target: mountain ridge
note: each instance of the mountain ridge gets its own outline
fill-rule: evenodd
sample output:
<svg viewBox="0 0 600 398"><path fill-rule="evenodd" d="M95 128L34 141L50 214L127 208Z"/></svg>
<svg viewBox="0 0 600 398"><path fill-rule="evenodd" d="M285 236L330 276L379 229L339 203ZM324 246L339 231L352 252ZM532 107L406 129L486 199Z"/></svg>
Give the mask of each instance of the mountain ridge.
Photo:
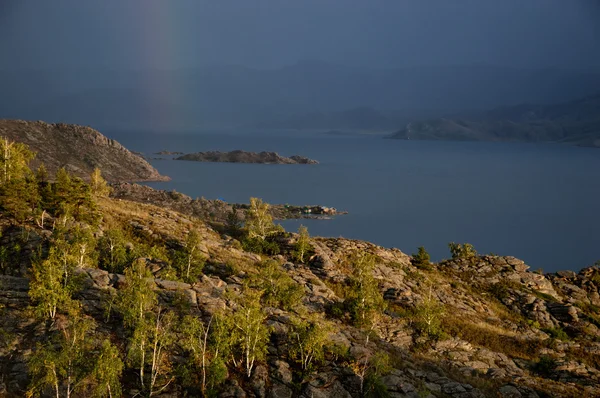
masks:
<svg viewBox="0 0 600 398"><path fill-rule="evenodd" d="M543 142L569 143L574 145L600 147L600 93L572 101L550 105L526 105L506 106L485 111L460 114L453 116L420 120L409 123L402 129L392 134L390 138L402 139L443 140L506 141Z"/></svg>
<svg viewBox="0 0 600 398"><path fill-rule="evenodd" d="M59 168L64 167L74 175L87 179L96 166L100 169L107 180L111 182L132 181L164 181L170 179L162 175L144 159L130 151L118 142L89 127L59 123L52 124L41 121L29 121L0 119L0 135L14 141L26 144L37 154L32 163L35 166L43 163L50 174L54 174Z"/></svg>

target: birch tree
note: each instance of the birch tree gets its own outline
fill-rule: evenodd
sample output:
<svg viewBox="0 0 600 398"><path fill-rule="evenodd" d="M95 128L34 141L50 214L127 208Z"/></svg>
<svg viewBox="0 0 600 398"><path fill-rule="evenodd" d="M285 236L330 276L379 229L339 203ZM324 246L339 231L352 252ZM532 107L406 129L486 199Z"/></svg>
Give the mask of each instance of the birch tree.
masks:
<svg viewBox="0 0 600 398"><path fill-rule="evenodd" d="M268 203L263 202L261 199L252 197L250 200L250 206L246 214L245 229L249 238L254 239L264 240L269 236L278 232L282 229L275 225L269 210L270 207Z"/></svg>
<svg viewBox="0 0 600 398"><path fill-rule="evenodd" d="M205 259L202 254L199 246L201 242L200 235L196 230L191 230L188 234L182 249L176 251L174 265L178 272L178 276L186 282L191 283L196 281L201 274L205 263Z"/></svg>
<svg viewBox="0 0 600 398"><path fill-rule="evenodd" d="M248 379L251 375L256 361L260 361L265 359L270 330L265 323L267 317L263 311L260 301L260 293L251 290L247 290L238 298L233 315L234 334L233 338L235 342L236 351L233 358L235 365L242 364Z"/></svg>

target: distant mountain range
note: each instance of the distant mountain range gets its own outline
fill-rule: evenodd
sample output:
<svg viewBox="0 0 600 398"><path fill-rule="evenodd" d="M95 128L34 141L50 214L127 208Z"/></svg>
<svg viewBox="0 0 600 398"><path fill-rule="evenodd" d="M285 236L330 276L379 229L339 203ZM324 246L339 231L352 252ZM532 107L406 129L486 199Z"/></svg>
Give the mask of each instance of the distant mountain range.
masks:
<svg viewBox="0 0 600 398"><path fill-rule="evenodd" d="M459 114L452 117L429 119L407 123L405 127L390 137L400 139L437 140L515 141L536 142L561 142L584 146L591 146L600 147L600 94L573 101L552 105L522 105L498 108L488 111Z"/></svg>
<svg viewBox="0 0 600 398"><path fill-rule="evenodd" d="M63 70L5 70L0 73L0 117L84 124L107 131L116 130L195 131L199 129L226 128L270 128L380 130L391 131L411 120L468 110L478 110L522 103L536 103L547 104L570 100L600 91L600 73L582 71L546 70L528 70L482 66L470 66L375 69L346 67L317 62L301 62L294 65L277 69L263 70L234 66L209 67L176 71L83 69Z"/></svg>

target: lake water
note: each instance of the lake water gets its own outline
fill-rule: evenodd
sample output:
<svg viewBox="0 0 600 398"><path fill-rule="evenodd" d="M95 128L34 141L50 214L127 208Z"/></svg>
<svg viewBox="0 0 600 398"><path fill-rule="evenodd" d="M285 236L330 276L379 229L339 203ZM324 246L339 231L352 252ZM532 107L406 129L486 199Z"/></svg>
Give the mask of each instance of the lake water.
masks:
<svg viewBox="0 0 600 398"><path fill-rule="evenodd" d="M311 235L364 239L388 247L396 247L409 254L415 252L418 246L424 245L436 261L448 257L447 242L471 242L479 252L514 256L522 259L534 269L541 268L546 271L565 269L577 270L600 259L600 150L556 145L388 140L378 136L336 136L312 133L263 133L167 134L108 134L130 149L150 154L163 149L186 152L221 150L275 151L286 156L297 154L317 159L320 165L264 165L190 162L153 159L152 164L162 173L173 177L171 182L148 184L155 188L179 191L193 197L221 198L229 202L247 202L250 196L259 197L270 203L313 204L332 206L350 213L331 220L283 221L287 230L296 230L301 223L307 226Z"/></svg>

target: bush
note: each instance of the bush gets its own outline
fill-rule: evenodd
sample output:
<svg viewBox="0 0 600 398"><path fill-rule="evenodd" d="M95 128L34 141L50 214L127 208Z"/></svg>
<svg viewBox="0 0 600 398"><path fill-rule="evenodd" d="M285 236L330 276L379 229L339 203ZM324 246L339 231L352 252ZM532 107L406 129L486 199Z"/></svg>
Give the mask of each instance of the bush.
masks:
<svg viewBox="0 0 600 398"><path fill-rule="evenodd" d="M565 331L562 328L559 327L555 328L542 328L541 330L547 334L552 338L557 339L563 341L567 341L571 339Z"/></svg>
<svg viewBox="0 0 600 398"><path fill-rule="evenodd" d="M262 301L265 305L278 307L286 310L290 310L301 304L305 292L303 287L292 279L281 267L277 261L273 260L267 260L259 265L259 274L251 276L250 285L263 292Z"/></svg>
<svg viewBox="0 0 600 398"><path fill-rule="evenodd" d="M533 365L533 370L542 375L548 375L555 369L557 365L556 360L548 356L544 355L539 358L538 362Z"/></svg>
<svg viewBox="0 0 600 398"><path fill-rule="evenodd" d="M461 244L452 242L451 241L448 245L453 259L471 259L476 258L478 254L474 248L474 246L468 243Z"/></svg>
<svg viewBox="0 0 600 398"><path fill-rule="evenodd" d="M411 264L418 268L429 271L433 269L430 260L430 256L423 246L418 248L418 253L412 255Z"/></svg>
<svg viewBox="0 0 600 398"><path fill-rule="evenodd" d="M265 240L256 237L252 238L246 237L242 242L242 248L247 251L259 254L275 255L280 254L281 250L278 243L274 241L270 240Z"/></svg>

